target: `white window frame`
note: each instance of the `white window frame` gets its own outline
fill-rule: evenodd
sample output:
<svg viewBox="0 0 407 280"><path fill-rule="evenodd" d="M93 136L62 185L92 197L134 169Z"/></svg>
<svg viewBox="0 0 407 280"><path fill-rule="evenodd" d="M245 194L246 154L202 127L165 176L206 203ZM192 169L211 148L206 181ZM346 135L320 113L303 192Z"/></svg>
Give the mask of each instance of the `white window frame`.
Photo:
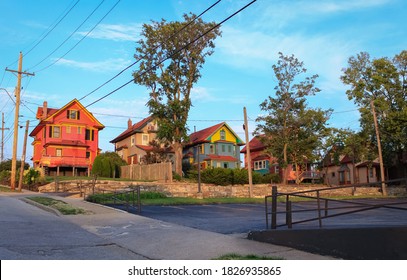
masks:
<svg viewBox="0 0 407 280"><path fill-rule="evenodd" d="M149 145L149 135L147 134L142 134L142 145L146 146ZM146 140L145 138L146 136Z"/></svg>
<svg viewBox="0 0 407 280"><path fill-rule="evenodd" d="M261 160L259 161L255 161L254 164L254 170L259 170L268 168L267 167L267 161L265 160Z"/></svg>

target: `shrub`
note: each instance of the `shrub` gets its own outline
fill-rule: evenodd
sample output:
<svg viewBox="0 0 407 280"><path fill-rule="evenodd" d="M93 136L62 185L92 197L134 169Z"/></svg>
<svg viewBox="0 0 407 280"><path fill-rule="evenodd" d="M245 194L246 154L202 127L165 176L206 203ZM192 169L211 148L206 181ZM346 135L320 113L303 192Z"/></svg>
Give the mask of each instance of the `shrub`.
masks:
<svg viewBox="0 0 407 280"><path fill-rule="evenodd" d="M249 183L248 182L248 170L244 169L234 169L233 172L233 180L232 185L237 184L241 185Z"/></svg>
<svg viewBox="0 0 407 280"><path fill-rule="evenodd" d="M7 184L10 180L11 176L11 172L7 170L4 170L0 171L0 182L4 183L2 184Z"/></svg>
<svg viewBox="0 0 407 280"><path fill-rule="evenodd" d="M40 176L40 172L32 168L31 168L25 172L23 179L23 183L29 185L31 185L37 182Z"/></svg>
<svg viewBox="0 0 407 280"><path fill-rule="evenodd" d="M201 172L201 179L203 183L207 183L211 184L222 185L222 186L229 185L233 183L233 172L231 169L217 168L212 168L214 169L208 168L210 169L206 169Z"/></svg>
<svg viewBox="0 0 407 280"><path fill-rule="evenodd" d="M121 159L116 153L112 152L104 152L106 153L102 153L96 157L93 163L92 170L92 174L95 175L103 177L114 178L119 178L120 176L120 166L126 165L126 162Z"/></svg>

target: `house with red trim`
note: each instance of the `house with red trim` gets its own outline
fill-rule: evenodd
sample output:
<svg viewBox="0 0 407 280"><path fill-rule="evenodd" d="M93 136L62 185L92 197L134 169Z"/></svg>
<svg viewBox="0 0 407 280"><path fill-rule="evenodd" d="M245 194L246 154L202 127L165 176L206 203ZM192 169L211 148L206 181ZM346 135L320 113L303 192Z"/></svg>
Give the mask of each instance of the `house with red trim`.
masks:
<svg viewBox="0 0 407 280"><path fill-rule="evenodd" d="M259 173L263 175L270 174L279 174L281 179L283 175L283 169L279 167L277 159L267 152L267 148L265 144L261 141L261 137L264 137L264 135L259 135L253 137L249 142L250 149L251 165L252 170ZM296 182L298 177L300 182L307 181L312 181L320 178L319 172L315 170L313 164L307 164L304 170L300 170L297 172L294 165L288 164L286 168L287 180L289 182ZM244 155L245 168L248 168L247 149L247 144L241 151Z"/></svg>
<svg viewBox="0 0 407 280"><path fill-rule="evenodd" d="M266 146L261 141L259 136L255 136L249 141L251 161L251 167L254 171L259 173L263 175L268 174L280 174L280 170L276 158L272 157L269 153L266 152ZM247 151L247 144L240 152L244 154L244 158L245 168L249 167L248 166Z"/></svg>
<svg viewBox="0 0 407 280"><path fill-rule="evenodd" d="M189 137L189 142L185 143L183 151L183 162L192 166L196 165L200 163L202 169L219 167L224 168L240 168L241 164L240 157L240 146L245 144L230 127L226 122L223 122L193 133Z"/></svg>
<svg viewBox="0 0 407 280"><path fill-rule="evenodd" d="M98 145L99 133L104 127L76 98L61 108L49 108L45 100L43 106L37 108L36 118L40 121L29 135L34 138L33 145L33 159L34 168L41 169L45 175L81 176L85 175L89 175L92 168L93 161L100 151Z"/></svg>
<svg viewBox="0 0 407 280"><path fill-rule="evenodd" d="M380 181L380 169L378 159L371 161L363 161L357 162L350 156L346 154L341 154L335 155L334 152L336 148L334 146L324 157L321 163L321 174L323 178L325 183L329 185L345 185L367 183L375 183Z"/></svg>
<svg viewBox="0 0 407 280"><path fill-rule="evenodd" d="M143 163L143 158L149 153L154 152L154 148L150 143L155 140L158 127L156 121L150 116L134 124L133 125L131 119L129 119L127 125L127 129L110 141L114 146L115 152L125 161L129 164L138 164ZM172 153L169 149L166 156L168 160L172 160L173 156L173 151Z"/></svg>

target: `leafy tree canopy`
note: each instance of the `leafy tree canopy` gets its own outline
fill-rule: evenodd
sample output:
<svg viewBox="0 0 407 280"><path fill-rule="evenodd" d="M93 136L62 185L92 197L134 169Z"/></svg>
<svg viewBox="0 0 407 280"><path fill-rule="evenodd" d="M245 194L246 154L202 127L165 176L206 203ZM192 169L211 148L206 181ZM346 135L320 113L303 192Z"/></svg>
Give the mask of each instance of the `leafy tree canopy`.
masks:
<svg viewBox="0 0 407 280"><path fill-rule="evenodd" d="M355 56L350 57L348 61L348 67L344 69L343 74L341 78L343 82L351 87L346 92L349 99L354 101L359 107L361 115L360 121L363 132L369 137L371 142L378 144L374 130L374 125L370 102L373 101L377 114L383 152L383 157L388 166L394 163L394 158L402 158L402 153L407 151L407 51L403 51L392 59L386 57L375 59L371 59L368 53L362 52Z"/></svg>
<svg viewBox="0 0 407 280"><path fill-rule="evenodd" d="M312 109L307 107L306 97L314 95L320 91L315 85L318 75L303 77L307 70L305 69L304 64L292 55L288 57L279 52L279 59L276 65L273 65L274 74L277 80L277 84L274 88L275 96L269 96L260 106L261 110L267 113L257 118L258 124L256 130L257 134L263 135L262 140L268 148L268 152L278 159L279 164L284 168L290 163L298 166L314 160L317 156L316 149L320 146L322 137L327 133L326 123L330 116L331 110L324 111L320 109ZM283 177L283 182L286 183L286 173Z"/></svg>
<svg viewBox="0 0 407 280"><path fill-rule="evenodd" d="M214 41L221 33L216 27L214 22L207 23L194 15L183 14L184 22L168 22L164 19L160 22L153 21L149 24L144 24L141 33L143 38L138 41L135 58L139 62L139 69L133 74L135 83L146 86L150 92L150 99L147 104L152 115L157 120L158 126L157 138L161 141L170 143L173 147L175 154L176 173L182 174L182 142L187 139L188 129L186 125L191 104L190 91L201 76L200 72L205 62L206 57L214 53Z"/></svg>

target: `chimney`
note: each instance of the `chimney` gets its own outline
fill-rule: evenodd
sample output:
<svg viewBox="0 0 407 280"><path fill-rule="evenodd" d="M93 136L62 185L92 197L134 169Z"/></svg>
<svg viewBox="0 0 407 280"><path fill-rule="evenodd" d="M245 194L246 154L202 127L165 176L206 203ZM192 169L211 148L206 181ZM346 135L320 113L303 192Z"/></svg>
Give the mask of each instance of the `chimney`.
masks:
<svg viewBox="0 0 407 280"><path fill-rule="evenodd" d="M128 120L128 128L129 130L132 126L132 122L130 118Z"/></svg>
<svg viewBox="0 0 407 280"><path fill-rule="evenodd" d="M47 117L47 109L48 111L47 105L47 101L44 101L43 104L43 106L42 119L46 119Z"/></svg>

